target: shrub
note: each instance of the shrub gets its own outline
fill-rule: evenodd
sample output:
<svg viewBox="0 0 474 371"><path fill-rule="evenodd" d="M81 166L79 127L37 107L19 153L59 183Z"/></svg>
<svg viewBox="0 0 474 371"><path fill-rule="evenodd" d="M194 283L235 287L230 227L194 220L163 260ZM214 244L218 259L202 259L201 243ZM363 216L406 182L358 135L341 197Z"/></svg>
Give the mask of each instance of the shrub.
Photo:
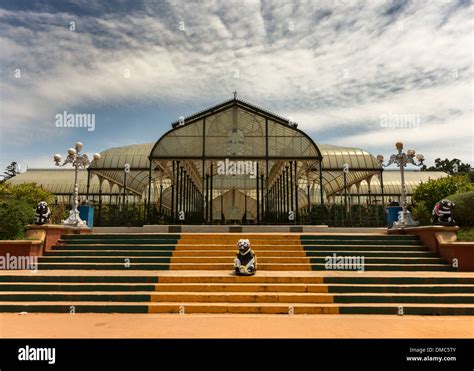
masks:
<svg viewBox="0 0 474 371"><path fill-rule="evenodd" d="M68 205L60 204L50 204L49 207L50 207L51 215L50 223L53 224L61 224L61 222L65 219L66 219L69 214L69 210L72 208Z"/></svg>
<svg viewBox="0 0 474 371"><path fill-rule="evenodd" d="M369 214L370 214L367 207L363 205L352 205L350 209L352 222L353 221L357 226L368 226L369 224Z"/></svg>
<svg viewBox="0 0 474 371"><path fill-rule="evenodd" d="M311 214L311 219L313 224L323 224L327 223L327 222L329 215L328 209L324 206L319 205L315 205L312 207Z"/></svg>
<svg viewBox="0 0 474 371"><path fill-rule="evenodd" d="M426 205L427 204L423 201L419 201L412 209L412 214L415 220L417 220L420 224L421 225L430 225L431 223L431 213Z"/></svg>
<svg viewBox="0 0 474 371"><path fill-rule="evenodd" d="M339 204L332 204L328 211L328 215L331 221L337 224L338 222L342 222L343 220L347 218L346 211L344 206Z"/></svg>
<svg viewBox="0 0 474 371"><path fill-rule="evenodd" d="M381 224L386 224L386 214L385 209L383 205L370 205L368 206L369 218L371 219L372 223L374 223L374 222L378 224L383 223ZM374 225L376 225L375 224L371 224Z"/></svg>
<svg viewBox="0 0 474 371"><path fill-rule="evenodd" d="M25 226L33 222L35 210L26 202L19 200L9 200L7 201L0 202L0 239L14 239L23 238L25 231Z"/></svg>
<svg viewBox="0 0 474 371"><path fill-rule="evenodd" d="M460 228L459 232L458 230L457 239L459 241L474 241L474 228L464 227L465 228Z"/></svg>
<svg viewBox="0 0 474 371"><path fill-rule="evenodd" d="M34 183L27 183L18 185L14 185L3 182L0 186L0 239L16 239L24 237L25 225L34 223L34 216L37 203L41 201L46 201L50 205L54 197L53 194L45 191Z"/></svg>
<svg viewBox="0 0 474 371"><path fill-rule="evenodd" d="M451 195L444 199L448 199L455 204L453 216L456 222L456 224L463 227L468 226L474 226L474 192L467 192Z"/></svg>
<svg viewBox="0 0 474 371"><path fill-rule="evenodd" d="M415 204L417 204L423 201L427 210L431 213L432 210L437 202L446 197L452 194L471 191L472 187L468 177L459 175L460 176L450 176L421 183L416 189L412 197Z"/></svg>

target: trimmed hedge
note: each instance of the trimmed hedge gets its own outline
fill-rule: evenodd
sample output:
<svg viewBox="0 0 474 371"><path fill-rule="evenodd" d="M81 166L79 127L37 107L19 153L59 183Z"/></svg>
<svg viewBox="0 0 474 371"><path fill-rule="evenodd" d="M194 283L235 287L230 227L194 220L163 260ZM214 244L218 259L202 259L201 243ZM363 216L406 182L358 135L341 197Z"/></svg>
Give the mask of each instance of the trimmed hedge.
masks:
<svg viewBox="0 0 474 371"><path fill-rule="evenodd" d="M453 216L455 220L457 225L463 227L470 226L474 226L474 192L466 192L464 193L460 193L454 194L444 198L450 200L455 204Z"/></svg>

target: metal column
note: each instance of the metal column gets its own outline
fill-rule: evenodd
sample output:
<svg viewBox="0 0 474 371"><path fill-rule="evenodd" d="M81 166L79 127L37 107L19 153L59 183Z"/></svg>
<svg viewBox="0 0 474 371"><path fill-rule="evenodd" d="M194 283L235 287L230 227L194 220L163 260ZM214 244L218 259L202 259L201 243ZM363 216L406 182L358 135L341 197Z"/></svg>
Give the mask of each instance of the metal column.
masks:
<svg viewBox="0 0 474 371"><path fill-rule="evenodd" d="M298 193L299 185L298 187L297 168L297 161L295 161L294 164L294 170L295 188L295 220L296 222L299 220L299 216L298 197Z"/></svg>
<svg viewBox="0 0 474 371"><path fill-rule="evenodd" d="M162 216L162 211L163 213L162 207L163 203L162 202L163 190L163 186L160 182L160 196L159 211L160 219Z"/></svg>
<svg viewBox="0 0 474 371"><path fill-rule="evenodd" d="M149 159L150 163L149 167L148 186L148 196L147 215L147 222L150 223L151 214L151 191L152 173L152 164L153 160L151 159Z"/></svg>
<svg viewBox="0 0 474 371"><path fill-rule="evenodd" d="M210 221L212 225L213 219L213 212L212 208L213 204L213 163L211 163L210 170Z"/></svg>
<svg viewBox="0 0 474 371"><path fill-rule="evenodd" d="M256 181L256 192L257 214L257 223L261 222L260 221L260 208L259 201L260 203L259 190L259 166L258 161L256 167L257 172Z"/></svg>
<svg viewBox="0 0 474 371"><path fill-rule="evenodd" d="M176 185L175 179L176 173L175 162L173 159L172 164L172 172L171 191L171 219L174 223L175 219L175 183Z"/></svg>

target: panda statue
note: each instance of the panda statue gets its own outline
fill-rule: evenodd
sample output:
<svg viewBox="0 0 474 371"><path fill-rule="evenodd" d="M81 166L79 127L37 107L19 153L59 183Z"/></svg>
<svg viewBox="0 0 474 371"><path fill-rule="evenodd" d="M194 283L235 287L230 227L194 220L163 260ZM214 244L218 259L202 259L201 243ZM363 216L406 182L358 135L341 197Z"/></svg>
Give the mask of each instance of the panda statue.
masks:
<svg viewBox="0 0 474 371"><path fill-rule="evenodd" d="M257 264L257 259L255 253L252 251L250 241L247 239L240 239L237 244L238 250L236 257L234 261L234 270L237 275L243 275L247 276L256 274Z"/></svg>
<svg viewBox="0 0 474 371"><path fill-rule="evenodd" d="M432 224L445 225L455 225L455 221L453 218L453 211L455 204L449 200L445 199L437 203L436 204L432 212Z"/></svg>
<svg viewBox="0 0 474 371"><path fill-rule="evenodd" d="M51 212L46 202L42 201L38 203L35 213L35 216L34 220L35 224L39 225L48 224L50 220L51 214Z"/></svg>

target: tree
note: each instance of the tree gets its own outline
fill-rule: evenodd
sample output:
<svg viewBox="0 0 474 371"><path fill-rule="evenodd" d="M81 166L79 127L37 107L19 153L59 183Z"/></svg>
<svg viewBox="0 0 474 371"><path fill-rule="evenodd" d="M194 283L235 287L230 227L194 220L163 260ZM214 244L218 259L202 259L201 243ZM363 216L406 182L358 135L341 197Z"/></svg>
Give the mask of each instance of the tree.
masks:
<svg viewBox="0 0 474 371"><path fill-rule="evenodd" d="M422 182L416 189L413 195L413 200L417 206L421 201L430 213L435 204L442 199L452 194L472 191L472 186L469 181L469 178L465 175L460 175L456 176L452 176L426 181L428 182Z"/></svg>
<svg viewBox="0 0 474 371"><path fill-rule="evenodd" d="M469 173L471 169L470 164L466 163L462 163L461 160L455 158L455 159L450 160L446 158L444 161L439 158L435 159L435 166L428 167L424 164L421 168L422 171L443 171L452 175L459 173Z"/></svg>
<svg viewBox="0 0 474 371"><path fill-rule="evenodd" d="M45 201L49 204L54 201L54 195L49 192L45 191L42 187L34 183L27 183L15 185L5 183L0 185L0 201L19 200L27 203L30 207L35 208L38 202Z"/></svg>
<svg viewBox="0 0 474 371"><path fill-rule="evenodd" d="M28 203L21 200L14 199L7 202L0 201L0 239L18 239L24 237L25 230L25 226L33 222L35 211Z"/></svg>
<svg viewBox="0 0 474 371"><path fill-rule="evenodd" d="M2 177L2 182L13 177L19 173L19 164L18 166L17 162L12 162L11 164L7 166Z"/></svg>
<svg viewBox="0 0 474 371"><path fill-rule="evenodd" d="M54 195L44 190L39 186L33 183L29 183L14 185L7 183L2 183L0 186L0 239L12 239L24 237L25 225L32 223L36 206L39 201L45 201L50 204L54 199ZM58 217L61 217L58 211L57 213Z"/></svg>

